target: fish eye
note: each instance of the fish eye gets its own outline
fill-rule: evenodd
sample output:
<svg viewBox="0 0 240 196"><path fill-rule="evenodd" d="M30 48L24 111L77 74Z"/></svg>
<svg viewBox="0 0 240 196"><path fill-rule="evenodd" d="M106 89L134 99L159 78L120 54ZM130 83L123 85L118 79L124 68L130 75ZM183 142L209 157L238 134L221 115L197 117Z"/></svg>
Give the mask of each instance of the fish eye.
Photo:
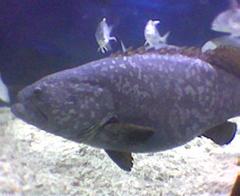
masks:
<svg viewBox="0 0 240 196"><path fill-rule="evenodd" d="M39 97L42 93L42 89L40 87L36 87L33 91L34 95L37 97Z"/></svg>

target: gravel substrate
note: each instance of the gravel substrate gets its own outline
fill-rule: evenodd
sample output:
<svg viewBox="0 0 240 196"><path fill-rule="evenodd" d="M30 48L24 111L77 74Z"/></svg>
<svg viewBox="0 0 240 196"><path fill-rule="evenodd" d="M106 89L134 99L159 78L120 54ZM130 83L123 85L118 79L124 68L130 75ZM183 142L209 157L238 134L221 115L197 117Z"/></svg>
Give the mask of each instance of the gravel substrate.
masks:
<svg viewBox="0 0 240 196"><path fill-rule="evenodd" d="M134 154L134 166L132 172L128 173L121 170L112 162L102 150L75 143L47 133L27 124L20 120L14 118L8 108L1 108L0 113L0 194L9 195L69 195L92 196L225 196L229 195L232 185L240 168L237 164L237 157L240 157L240 137L239 133L230 145L221 147L216 145L206 138L197 138L191 142L183 146L170 150L158 153L140 154Z"/></svg>

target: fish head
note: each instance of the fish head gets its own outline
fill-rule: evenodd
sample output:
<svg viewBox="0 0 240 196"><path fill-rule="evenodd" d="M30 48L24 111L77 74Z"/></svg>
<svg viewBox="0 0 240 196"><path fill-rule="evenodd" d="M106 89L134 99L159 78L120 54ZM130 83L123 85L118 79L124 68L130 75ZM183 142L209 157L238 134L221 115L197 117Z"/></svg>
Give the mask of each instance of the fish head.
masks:
<svg viewBox="0 0 240 196"><path fill-rule="evenodd" d="M161 22L158 20L149 20L147 23L147 25L151 26L155 26L159 24Z"/></svg>
<svg viewBox="0 0 240 196"><path fill-rule="evenodd" d="M46 131L62 136L66 134L72 137L80 137L85 134L88 129L98 124L112 109L112 102L111 97L108 91L96 85L92 85L84 82L80 83L77 79L72 81L66 80L45 80L37 82L25 88L18 93L17 103L12 106L11 109L15 116L26 122Z"/></svg>
<svg viewBox="0 0 240 196"><path fill-rule="evenodd" d="M159 24L161 22L159 20L155 20L153 21L152 22L154 26L155 26Z"/></svg>

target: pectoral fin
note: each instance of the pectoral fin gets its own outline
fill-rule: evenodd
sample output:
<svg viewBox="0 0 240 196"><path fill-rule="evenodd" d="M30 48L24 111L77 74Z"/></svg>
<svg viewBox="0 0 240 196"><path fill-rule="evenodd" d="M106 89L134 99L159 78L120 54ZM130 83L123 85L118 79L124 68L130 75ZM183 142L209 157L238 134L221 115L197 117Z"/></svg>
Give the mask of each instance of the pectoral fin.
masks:
<svg viewBox="0 0 240 196"><path fill-rule="evenodd" d="M133 159L131 153L127 152L122 152L110 150L105 150L105 151L112 160L122 169L126 171L131 171L131 169L133 165Z"/></svg>
<svg viewBox="0 0 240 196"><path fill-rule="evenodd" d="M131 145L135 145L139 143L141 143L148 139L151 135L152 136L155 131L154 129L148 127L140 126L132 124L122 123L111 123L104 126L104 132L111 135L111 137L115 139L117 141L121 141L127 144Z"/></svg>
<svg viewBox="0 0 240 196"><path fill-rule="evenodd" d="M217 144L221 145L228 144L232 141L235 135L237 130L237 126L236 123L230 122L228 122L228 121L224 123L210 129L206 131L206 132L202 135L212 140Z"/></svg>
<svg viewBox="0 0 240 196"><path fill-rule="evenodd" d="M101 126L101 132L103 133L113 140L120 143L124 143L130 145L138 144L139 143L143 142L147 139L154 134L155 130L154 128L137 125L129 123L125 123L119 122L118 118L115 116L110 114L104 118L99 125L99 129Z"/></svg>

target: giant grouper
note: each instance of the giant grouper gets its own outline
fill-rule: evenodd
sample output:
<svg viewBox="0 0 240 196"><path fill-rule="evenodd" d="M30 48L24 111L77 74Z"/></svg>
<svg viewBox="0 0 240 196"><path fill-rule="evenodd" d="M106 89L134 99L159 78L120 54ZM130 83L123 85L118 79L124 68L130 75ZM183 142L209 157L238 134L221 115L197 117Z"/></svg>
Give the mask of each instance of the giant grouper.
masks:
<svg viewBox="0 0 240 196"><path fill-rule="evenodd" d="M221 46L214 50L203 52L196 48L190 48L170 47L166 46L157 50L150 50L138 49L98 60L70 69L64 70L45 77L20 91L17 98L17 103L12 106L12 111L15 115L28 123L46 131L73 141L104 149L111 159L122 169L130 171L133 165L133 159L131 153L141 153L161 151L182 145L199 136L206 136L221 145L229 143L233 139L237 129L236 124L226 120L240 114L240 49Z"/></svg>

